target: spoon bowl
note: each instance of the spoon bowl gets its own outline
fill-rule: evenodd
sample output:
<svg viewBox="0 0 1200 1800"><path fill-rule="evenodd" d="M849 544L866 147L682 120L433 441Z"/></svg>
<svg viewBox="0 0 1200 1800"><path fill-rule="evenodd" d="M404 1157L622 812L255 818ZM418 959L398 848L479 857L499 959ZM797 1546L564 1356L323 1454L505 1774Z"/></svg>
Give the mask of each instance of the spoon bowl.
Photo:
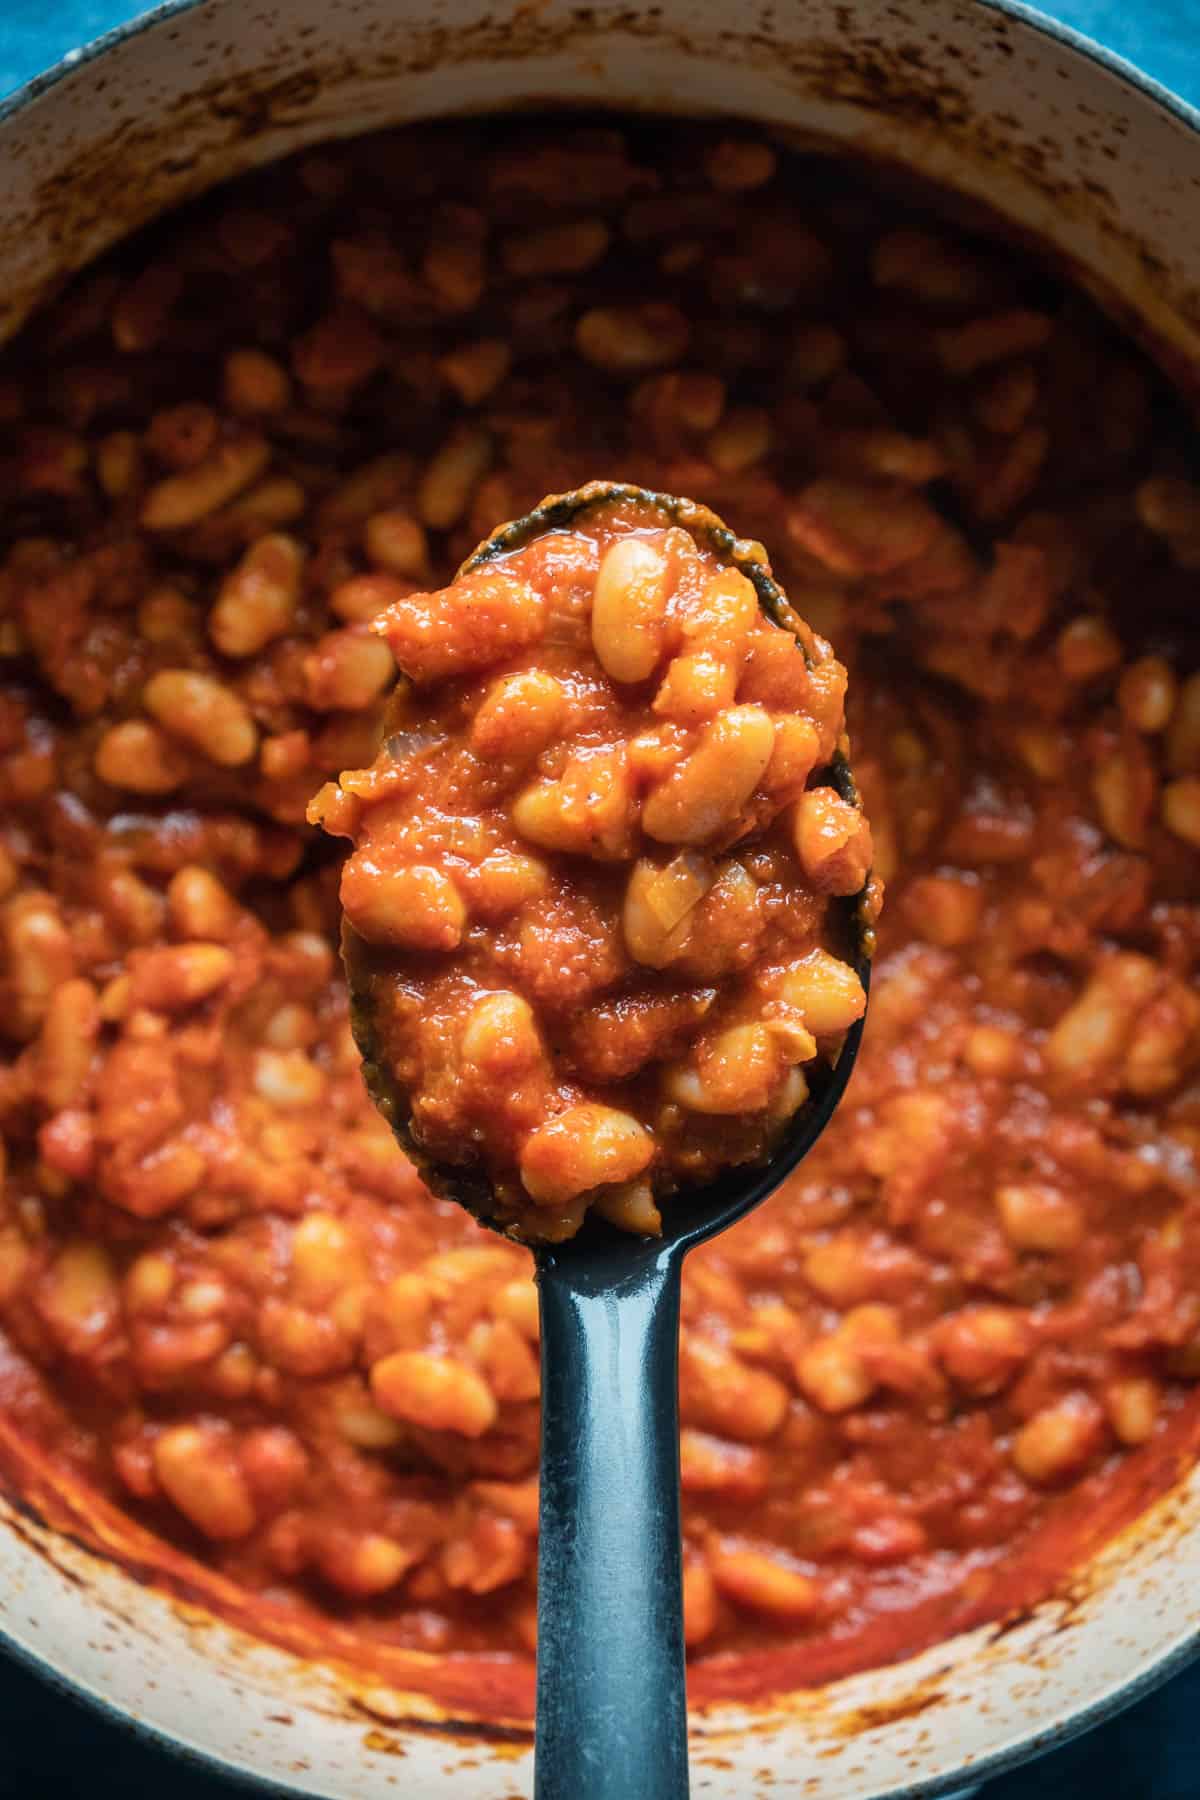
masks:
<svg viewBox="0 0 1200 1800"><path fill-rule="evenodd" d="M845 1034L834 1061L809 1065L809 1097L791 1117L766 1161L731 1166L706 1186L682 1190L664 1207L661 1236L639 1238L588 1212L577 1234L560 1242L533 1245L541 1320L541 1454L535 1800L682 1800L688 1790L679 1448L678 1347L680 1280L685 1253L748 1215L797 1167L827 1125L848 1083L864 1027L861 1017ZM460 577L513 552L547 531L567 528L591 507L629 501L704 540L752 582L763 614L807 649L803 629L771 573L761 546L736 537L714 513L692 501L616 482L598 481L556 497L495 531L461 564ZM350 991L352 1023L371 1097L434 1191L463 1204L485 1227L504 1229L489 1213L489 1186L483 1174L431 1162L411 1133L406 1102L380 1053L371 1006L371 948L343 921L343 951ZM875 940L867 886L840 902L848 957L867 993ZM822 777L850 802L858 799L844 740Z"/></svg>

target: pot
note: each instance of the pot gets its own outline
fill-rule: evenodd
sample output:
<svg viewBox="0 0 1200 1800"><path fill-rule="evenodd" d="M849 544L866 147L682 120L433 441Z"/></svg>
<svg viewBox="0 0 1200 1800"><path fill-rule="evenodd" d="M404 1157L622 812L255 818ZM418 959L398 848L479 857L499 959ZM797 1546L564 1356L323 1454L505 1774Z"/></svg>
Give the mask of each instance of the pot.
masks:
<svg viewBox="0 0 1200 1800"><path fill-rule="evenodd" d="M56 281L130 229L222 178L320 139L425 116L545 101L757 116L793 133L900 161L989 205L1022 233L1050 242L1074 275L1151 342L1180 384L1194 387L1200 363L1200 240L1193 228L1200 177L1200 117L1126 67L1009 0L811 0L782 14L764 3L733 10L725 0L665 0L646 10L462 0L352 0L333 10L320 0L175 0L70 58L0 108L0 337L9 335ZM31 1499L0 1496L0 1627L11 1653L156 1741L277 1792L375 1800L397 1793L489 1800L530 1790L532 1753L527 1719L496 1719L479 1686L414 1659L410 1691L365 1687L346 1670L269 1647L102 1554L111 1529L93 1517L84 1546L73 1506L47 1476ZM761 1705L714 1704L693 1715L693 1767L712 1800L820 1795L826 1800L943 1793L1039 1752L1135 1699L1194 1652L1200 1622L1200 1471L1134 1468L1153 1502L1054 1596L1028 1613L956 1638L905 1662Z"/></svg>

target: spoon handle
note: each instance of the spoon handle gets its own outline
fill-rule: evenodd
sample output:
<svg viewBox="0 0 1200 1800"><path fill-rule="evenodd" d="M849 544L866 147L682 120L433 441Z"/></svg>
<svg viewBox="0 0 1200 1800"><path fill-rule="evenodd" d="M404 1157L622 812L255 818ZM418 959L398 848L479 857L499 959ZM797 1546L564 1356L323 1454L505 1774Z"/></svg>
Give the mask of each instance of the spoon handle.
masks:
<svg viewBox="0 0 1200 1800"><path fill-rule="evenodd" d="M592 1282L585 1259L540 1258L538 1278L542 1325L542 1412L535 1800L686 1800L688 1792L686 1695L683 1639L678 1426L678 1338L681 1255L665 1250L615 1282Z"/></svg>

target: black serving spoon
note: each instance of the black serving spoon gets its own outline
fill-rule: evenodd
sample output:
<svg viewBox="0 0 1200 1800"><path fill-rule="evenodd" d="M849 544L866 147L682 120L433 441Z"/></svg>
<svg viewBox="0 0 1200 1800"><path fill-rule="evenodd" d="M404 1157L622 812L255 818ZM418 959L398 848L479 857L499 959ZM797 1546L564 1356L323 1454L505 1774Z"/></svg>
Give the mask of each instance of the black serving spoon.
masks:
<svg viewBox="0 0 1200 1800"><path fill-rule="evenodd" d="M681 1271L686 1252L739 1220L773 1192L816 1142L846 1087L863 1029L861 1020L847 1032L834 1066L808 1066L810 1093L766 1163L732 1168L707 1188L682 1192L663 1209L663 1235L650 1240L619 1231L590 1214L578 1235L562 1243L534 1247L541 1318L541 1448L535 1800L684 1800L688 1792L687 1718L683 1626L679 1451L678 1350ZM736 538L715 515L696 503L613 482L593 482L499 528L462 564L462 575L573 522L593 507L626 500L683 527L751 579L766 617L795 635L794 616L754 545ZM487 1179L431 1163L411 1137L405 1105L378 1053L368 999L370 950L344 922L343 939L354 1028L372 1097L431 1185L489 1224ZM864 892L843 902L848 955L867 988L874 934ZM841 751L822 777L850 801L857 799L849 763Z"/></svg>

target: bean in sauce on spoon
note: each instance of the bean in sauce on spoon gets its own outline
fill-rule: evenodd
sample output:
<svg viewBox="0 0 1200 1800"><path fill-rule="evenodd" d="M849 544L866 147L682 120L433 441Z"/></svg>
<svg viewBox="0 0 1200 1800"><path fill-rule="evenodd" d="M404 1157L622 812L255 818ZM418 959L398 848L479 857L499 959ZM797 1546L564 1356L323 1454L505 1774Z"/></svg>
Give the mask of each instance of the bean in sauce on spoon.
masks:
<svg viewBox="0 0 1200 1800"><path fill-rule="evenodd" d="M767 1196L815 1141L846 1083L861 1030L879 889L870 879L871 836L850 775L844 724L845 672L828 644L792 613L760 546L737 539L707 508L618 483L593 482L492 533L445 590L401 597L375 622L401 667L376 763L323 788L309 816L356 845L342 872L343 938L355 1029L372 1095L435 1189L462 1202L486 1224L537 1245L543 1357L537 1793L663 1797L687 1790L676 1391L679 1278L683 1254ZM372 1383L402 1385L414 1375L401 1351L375 1367ZM594 956L578 955L579 925L596 921Z"/></svg>

